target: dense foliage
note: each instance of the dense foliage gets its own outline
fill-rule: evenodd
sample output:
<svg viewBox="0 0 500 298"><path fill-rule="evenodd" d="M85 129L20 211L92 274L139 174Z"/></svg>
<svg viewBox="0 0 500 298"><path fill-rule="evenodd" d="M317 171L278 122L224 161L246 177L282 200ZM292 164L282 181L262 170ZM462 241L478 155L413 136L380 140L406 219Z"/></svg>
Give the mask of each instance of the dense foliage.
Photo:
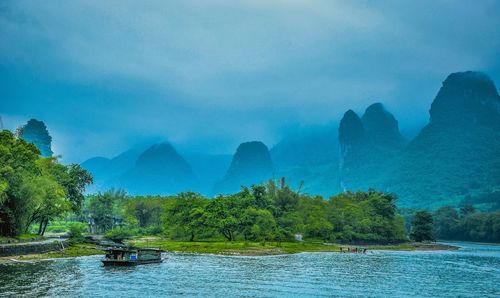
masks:
<svg viewBox="0 0 500 298"><path fill-rule="evenodd" d="M443 207L437 210L434 214L434 229L438 239L470 241L495 242L500 242L500 212L478 212L470 205L464 205L459 211L449 206Z"/></svg>
<svg viewBox="0 0 500 298"><path fill-rule="evenodd" d="M124 199L116 192L109 192L90 197L86 211L102 232L115 239L130 237L133 233L148 234L161 234L171 239L182 240L208 240L282 241L293 240L299 234L306 239L315 239L328 241L379 243L393 243L407 240L403 219L396 211L394 196L374 191L350 193L343 193L326 200L319 196L313 197L295 192L282 179L277 186L272 180L266 184L243 189L236 194L209 199L199 194L190 192L168 197L132 197ZM105 217L100 210L107 210Z"/></svg>
<svg viewBox="0 0 500 298"><path fill-rule="evenodd" d="M69 212L78 212L84 200L83 194L85 186L92 182L92 176L78 165L72 165L66 166L61 164L53 157L44 158L40 156L40 152L35 145L15 136L11 131L3 130L0 134L0 236L14 236L27 232L31 224L39 223L38 234L43 235L50 220L63 217Z"/></svg>
<svg viewBox="0 0 500 298"><path fill-rule="evenodd" d="M435 237L433 229L433 216L429 211L421 210L416 212L413 216L412 220L412 224L410 236L411 239L418 242L427 241L431 241L435 240Z"/></svg>

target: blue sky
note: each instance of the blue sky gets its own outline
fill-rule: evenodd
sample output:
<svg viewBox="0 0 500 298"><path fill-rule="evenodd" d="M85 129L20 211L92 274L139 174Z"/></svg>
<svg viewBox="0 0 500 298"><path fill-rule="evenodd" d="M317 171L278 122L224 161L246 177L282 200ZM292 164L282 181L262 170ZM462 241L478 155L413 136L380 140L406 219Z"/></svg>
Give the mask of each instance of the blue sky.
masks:
<svg viewBox="0 0 500 298"><path fill-rule="evenodd" d="M271 146L286 134L300 126L320 125L337 121L349 107L360 112L373 101L383 102L405 128L423 125L427 120L430 104L445 77L452 72L468 70L485 71L498 86L500 79L500 1L204 1L6 1L0 2L0 114L6 127L13 129L32 117L45 121L54 139L54 151L62 155L65 162L80 162L91 156L111 156L137 143L169 140L184 152L232 153L241 141L262 140Z"/></svg>

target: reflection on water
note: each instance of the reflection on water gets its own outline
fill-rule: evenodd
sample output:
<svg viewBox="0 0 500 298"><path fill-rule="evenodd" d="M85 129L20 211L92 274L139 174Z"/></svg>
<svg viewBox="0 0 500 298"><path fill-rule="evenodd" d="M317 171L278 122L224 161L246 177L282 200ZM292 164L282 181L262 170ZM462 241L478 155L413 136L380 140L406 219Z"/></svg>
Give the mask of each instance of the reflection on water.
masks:
<svg viewBox="0 0 500 298"><path fill-rule="evenodd" d="M20 263L10 264L0 264L0 296L37 296L118 297L199 296L289 297L294 296L362 296L399 297L403 296L454 297L500 296L500 246L460 244L464 247L460 251L439 252L386 252L378 251L367 254L314 253L261 257L233 257L206 255L192 255L170 254L164 263L139 266L134 268L104 268L98 256L38 262L31 264Z"/></svg>

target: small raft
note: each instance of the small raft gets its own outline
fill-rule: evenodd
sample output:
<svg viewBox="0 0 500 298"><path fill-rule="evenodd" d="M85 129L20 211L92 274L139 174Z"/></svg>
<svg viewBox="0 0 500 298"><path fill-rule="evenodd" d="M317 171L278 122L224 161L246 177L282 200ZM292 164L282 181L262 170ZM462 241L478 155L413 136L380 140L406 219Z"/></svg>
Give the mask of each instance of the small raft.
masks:
<svg viewBox="0 0 500 298"><path fill-rule="evenodd" d="M110 248L106 250L106 256L102 261L105 266L134 266L144 264L157 263L161 263L163 260L161 253L163 251L159 249L147 248Z"/></svg>

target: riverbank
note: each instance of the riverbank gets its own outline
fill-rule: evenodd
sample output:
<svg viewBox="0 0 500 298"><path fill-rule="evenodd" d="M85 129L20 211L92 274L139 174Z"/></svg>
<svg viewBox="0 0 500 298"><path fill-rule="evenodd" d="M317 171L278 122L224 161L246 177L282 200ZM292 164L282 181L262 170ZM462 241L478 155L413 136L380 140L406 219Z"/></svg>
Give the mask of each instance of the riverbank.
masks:
<svg viewBox="0 0 500 298"><path fill-rule="evenodd" d="M288 254L292 254L304 252L340 252L340 247L355 247L355 245L345 245L317 242L245 242L241 241L225 242L204 241L192 242L175 241L163 239L155 237L145 237L127 242L128 245L144 248L149 247L159 248L168 252L179 253L214 254L233 256L266 256ZM96 255L101 255L105 253L94 244L77 244L64 249L42 253L0 257L0 261L29 261L62 258ZM383 245L357 246L358 247L367 248L368 251L373 250L414 251L445 250L456 250L460 247L445 244L435 243L403 243L394 245Z"/></svg>
<svg viewBox="0 0 500 298"><path fill-rule="evenodd" d="M315 242L245 242L241 241L225 242L186 242L174 241L151 237L129 241L130 245L141 247L153 247L162 249L169 252L188 253L211 254L229 255L250 256L261 256L272 255L289 254L305 252L340 252L340 248L349 246L353 247L357 245L344 245L331 243ZM373 250L388 250L411 251L423 250L427 251L432 250L455 250L460 247L437 243L401 243L403 244L387 245L356 246Z"/></svg>
<svg viewBox="0 0 500 298"><path fill-rule="evenodd" d="M461 247L442 243L430 243L403 243L395 245L375 245L365 246L370 250L387 250L408 251L429 251L452 250L457 250Z"/></svg>
<svg viewBox="0 0 500 298"><path fill-rule="evenodd" d="M105 253L101 250L97 249L97 245L91 244L79 244L71 246L64 249L40 253L20 255L0 257L0 261L21 261L19 262L38 260L77 257L81 256L100 255Z"/></svg>

